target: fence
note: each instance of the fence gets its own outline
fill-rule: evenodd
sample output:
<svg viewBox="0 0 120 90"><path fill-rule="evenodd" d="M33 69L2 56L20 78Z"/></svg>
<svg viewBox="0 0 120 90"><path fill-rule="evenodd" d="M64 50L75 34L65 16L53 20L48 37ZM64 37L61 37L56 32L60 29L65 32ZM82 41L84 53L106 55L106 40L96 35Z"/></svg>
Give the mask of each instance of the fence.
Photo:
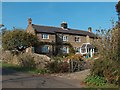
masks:
<svg viewBox="0 0 120 90"><path fill-rule="evenodd" d="M69 71L72 72L80 71L86 69L86 63L83 59L82 61L76 60L70 60L69 65L70 63L70 66Z"/></svg>

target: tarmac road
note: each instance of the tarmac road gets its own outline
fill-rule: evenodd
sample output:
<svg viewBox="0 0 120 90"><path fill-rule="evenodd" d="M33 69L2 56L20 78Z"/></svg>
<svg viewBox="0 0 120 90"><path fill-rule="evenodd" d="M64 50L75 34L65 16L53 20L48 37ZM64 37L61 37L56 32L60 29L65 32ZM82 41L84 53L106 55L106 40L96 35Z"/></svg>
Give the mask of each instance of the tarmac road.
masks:
<svg viewBox="0 0 120 90"><path fill-rule="evenodd" d="M79 79L71 78L67 78L67 77L63 75L64 76L54 75L47 74L45 75L35 75L26 73L18 72L11 70L6 69L2 69L2 88L81 88L82 86L80 85L80 81Z"/></svg>

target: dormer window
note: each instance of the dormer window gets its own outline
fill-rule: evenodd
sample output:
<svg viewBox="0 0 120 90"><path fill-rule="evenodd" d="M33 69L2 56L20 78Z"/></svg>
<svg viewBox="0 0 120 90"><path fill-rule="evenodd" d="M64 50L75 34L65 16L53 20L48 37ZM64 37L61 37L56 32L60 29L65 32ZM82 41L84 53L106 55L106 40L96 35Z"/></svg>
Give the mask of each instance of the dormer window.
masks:
<svg viewBox="0 0 120 90"><path fill-rule="evenodd" d="M47 34L42 34L42 39L49 39L49 35Z"/></svg>
<svg viewBox="0 0 120 90"><path fill-rule="evenodd" d="M63 41L68 41L68 36L64 35L63 37Z"/></svg>
<svg viewBox="0 0 120 90"><path fill-rule="evenodd" d="M81 41L79 36L76 36L75 38L75 42L81 42Z"/></svg>

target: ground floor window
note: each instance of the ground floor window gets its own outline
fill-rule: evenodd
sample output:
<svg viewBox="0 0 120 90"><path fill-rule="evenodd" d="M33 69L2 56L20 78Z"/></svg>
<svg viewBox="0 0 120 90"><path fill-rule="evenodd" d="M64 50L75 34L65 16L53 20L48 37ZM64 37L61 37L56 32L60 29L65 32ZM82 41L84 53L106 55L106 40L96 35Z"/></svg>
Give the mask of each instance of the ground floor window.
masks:
<svg viewBox="0 0 120 90"><path fill-rule="evenodd" d="M81 53L86 53L86 49L85 48L81 48Z"/></svg>
<svg viewBox="0 0 120 90"><path fill-rule="evenodd" d="M80 47L75 47L74 49L76 53L80 53Z"/></svg>
<svg viewBox="0 0 120 90"><path fill-rule="evenodd" d="M32 52L34 53L35 52L35 48L33 46L32 48Z"/></svg>
<svg viewBox="0 0 120 90"><path fill-rule="evenodd" d="M49 46L45 45L43 46L42 47L42 52L44 53L48 53L49 51Z"/></svg>
<svg viewBox="0 0 120 90"><path fill-rule="evenodd" d="M69 53L69 47L65 47L64 45L63 49L63 53Z"/></svg>

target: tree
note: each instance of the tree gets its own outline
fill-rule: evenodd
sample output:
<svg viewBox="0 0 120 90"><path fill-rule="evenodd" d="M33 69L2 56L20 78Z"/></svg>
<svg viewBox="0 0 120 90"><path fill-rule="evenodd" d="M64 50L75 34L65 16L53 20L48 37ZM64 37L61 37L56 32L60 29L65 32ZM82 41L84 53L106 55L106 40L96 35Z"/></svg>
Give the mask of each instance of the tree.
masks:
<svg viewBox="0 0 120 90"><path fill-rule="evenodd" d="M27 48L31 46L35 46L39 43L38 42L37 36L36 36L32 34L28 33L24 30L18 29L14 29L16 30L13 30L9 31L11 30L7 31L5 31L7 32L2 35L2 46L4 50L17 51L21 51L21 52L25 50Z"/></svg>
<svg viewBox="0 0 120 90"><path fill-rule="evenodd" d="M116 12L120 13L120 0L117 5L116 3Z"/></svg>
<svg viewBox="0 0 120 90"><path fill-rule="evenodd" d="M93 66L91 70L91 74L94 75L96 75L104 77L106 80L107 81L110 83L114 83L120 86L120 51L119 53L120 49L120 30L119 32L120 28L118 27L113 28L108 30L98 30L98 34L100 38L95 42L94 42L96 47L97 47L99 54L99 59L95 61Z"/></svg>

